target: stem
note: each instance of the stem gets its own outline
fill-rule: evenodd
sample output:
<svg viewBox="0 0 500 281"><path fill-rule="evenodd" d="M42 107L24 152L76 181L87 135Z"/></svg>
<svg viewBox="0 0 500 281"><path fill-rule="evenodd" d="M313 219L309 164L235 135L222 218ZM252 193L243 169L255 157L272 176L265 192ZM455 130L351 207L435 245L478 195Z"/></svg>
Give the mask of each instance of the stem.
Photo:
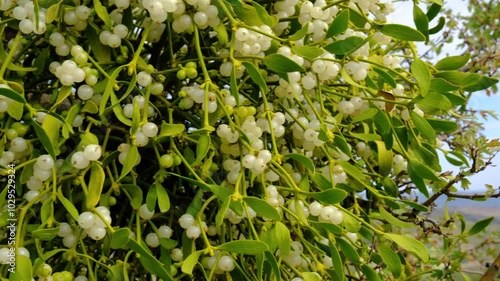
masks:
<svg viewBox="0 0 500 281"><path fill-rule="evenodd" d="M14 55L16 51L21 38L21 32L18 32L15 38L12 46L7 56L3 62L2 65L0 69L0 83L4 83L4 81L3 77L8 66L11 62Z"/></svg>

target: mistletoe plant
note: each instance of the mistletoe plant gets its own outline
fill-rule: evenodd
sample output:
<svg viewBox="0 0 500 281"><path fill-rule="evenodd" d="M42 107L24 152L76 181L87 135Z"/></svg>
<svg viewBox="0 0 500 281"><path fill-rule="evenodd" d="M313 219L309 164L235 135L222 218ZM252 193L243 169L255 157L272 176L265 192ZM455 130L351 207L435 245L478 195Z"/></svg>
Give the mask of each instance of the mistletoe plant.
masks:
<svg viewBox="0 0 500 281"><path fill-rule="evenodd" d="M478 222L470 229L462 222L462 233L454 235L445 230L454 224L453 217L438 223L426 217L434 201L443 194L452 197L466 177L485 168L498 142L478 138L472 145L441 146L444 136L460 136L460 109L467 105L468 92L483 91L498 81L480 74L459 71L470 60L469 56L447 57L434 65L419 58L414 41L426 42L445 25L442 19L436 26L428 23L439 14L443 1L432 0L424 10L415 4L413 12L416 29L387 22L386 17L395 10L391 3L374 0L303 0L257 1L223 0L60 0L2 0L0 6L0 124L0 161L2 176L0 272L12 280L405 280L446 278L460 271L460 256L449 256L456 244L486 227L492 219ZM438 152L463 171L455 176L442 171ZM432 232L441 235L445 242L438 248L429 249L423 243ZM416 190L428 198L423 203L409 197Z"/></svg>

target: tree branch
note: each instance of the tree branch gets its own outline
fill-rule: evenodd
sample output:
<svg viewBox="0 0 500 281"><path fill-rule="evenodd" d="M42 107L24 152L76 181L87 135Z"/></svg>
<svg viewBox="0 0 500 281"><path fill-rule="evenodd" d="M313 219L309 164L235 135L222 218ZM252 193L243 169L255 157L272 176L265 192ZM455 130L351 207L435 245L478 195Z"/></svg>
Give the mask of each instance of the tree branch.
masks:
<svg viewBox="0 0 500 281"><path fill-rule="evenodd" d="M445 192L445 193L448 197L466 199L472 199L470 200L481 198L481 199L494 198L500 198L500 191L497 193L492 195L482 194L464 194Z"/></svg>
<svg viewBox="0 0 500 281"><path fill-rule="evenodd" d="M492 264L490 265L488 269L481 278L480 281L491 281L495 280L497 274L500 270L500 253Z"/></svg>

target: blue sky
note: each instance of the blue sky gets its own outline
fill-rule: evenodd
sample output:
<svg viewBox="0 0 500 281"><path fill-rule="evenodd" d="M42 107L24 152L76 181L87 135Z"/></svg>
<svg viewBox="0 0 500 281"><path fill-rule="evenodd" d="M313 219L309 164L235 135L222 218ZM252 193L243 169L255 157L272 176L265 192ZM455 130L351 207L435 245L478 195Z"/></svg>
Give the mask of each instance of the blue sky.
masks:
<svg viewBox="0 0 500 281"><path fill-rule="evenodd" d="M480 192L485 190L485 184L490 184L496 187L500 186L500 153L493 161L494 165L490 166L484 171L469 178L471 182L470 190L476 192ZM500 93L488 97L484 92L475 92L470 100L469 107L481 110L495 110L500 116ZM413 1L407 1L403 2L394 2L396 12L389 18L389 21L414 27L412 16L413 6ZM484 124L484 129L483 133L487 138L492 139L500 138L500 121L493 118L489 118L485 120L478 116L479 120ZM466 1L460 0L445 1L454 11L455 13L459 13L466 15L468 12ZM462 54L461 50L457 48L455 44L451 43L444 47L438 59L447 56ZM444 170L458 171L456 167L449 165L443 158L442 165ZM419 51L424 51L428 48L423 44L418 45ZM429 25L434 26L433 22ZM453 1L453 5L449 4Z"/></svg>

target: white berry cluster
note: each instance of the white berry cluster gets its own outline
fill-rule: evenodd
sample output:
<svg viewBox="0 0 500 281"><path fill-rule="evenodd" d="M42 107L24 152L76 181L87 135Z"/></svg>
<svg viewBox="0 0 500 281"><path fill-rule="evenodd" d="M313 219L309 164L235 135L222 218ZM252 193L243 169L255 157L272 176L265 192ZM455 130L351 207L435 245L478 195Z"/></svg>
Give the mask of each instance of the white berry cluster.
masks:
<svg viewBox="0 0 500 281"><path fill-rule="evenodd" d="M356 149L359 156L364 158L368 158L372 156L373 154L373 152L371 148L364 142L358 142L356 145Z"/></svg>
<svg viewBox="0 0 500 281"><path fill-rule="evenodd" d="M220 22L218 15L218 11L216 7L211 4L210 0L189 0L185 2L190 6L190 7L185 6L184 2L180 1L181 4L177 6L179 7L173 12L173 16L172 29L177 33L181 33L185 32L190 33L193 31L193 22L198 27L202 29L206 29L208 27L216 27ZM193 7L196 11L192 17L185 12L185 10L190 8Z"/></svg>
<svg viewBox="0 0 500 281"><path fill-rule="evenodd" d="M62 242L64 246L68 248L72 248L76 243L77 241L77 237L72 228L71 225L65 222L61 222L59 225L59 229L57 235L62 238L63 238ZM83 236L85 237L87 234L84 230Z"/></svg>
<svg viewBox="0 0 500 281"><path fill-rule="evenodd" d="M234 260L231 255L226 255L221 253L220 250L216 250L213 256L207 258L202 261L202 265L208 270L214 270L215 275L216 274L222 274L225 272L229 272L233 270L234 270L235 266Z"/></svg>
<svg viewBox="0 0 500 281"><path fill-rule="evenodd" d="M146 104L146 99L144 96L138 95L133 97L133 102L136 102L142 114L144 107L146 107L146 111L147 117L153 117L155 114L154 108L148 104ZM133 103L127 103L123 108L123 113L125 117L132 119L133 117L133 113L134 107Z"/></svg>
<svg viewBox="0 0 500 281"><path fill-rule="evenodd" d="M215 112L217 109L217 98L215 93L211 91L207 91L199 86L196 82L193 86L185 86L181 88L181 94L183 97L180 103L181 108L185 109L189 109L193 107L195 103L201 105L204 110L206 105L206 108L209 113ZM208 101L207 105L204 104L207 99Z"/></svg>
<svg viewBox="0 0 500 281"><path fill-rule="evenodd" d="M125 160L127 156L128 152L130 148L130 144L125 143L121 143L118 147L117 149L120 153L118 157L119 162L123 165L125 164ZM135 165L138 165L141 161L141 155L139 154Z"/></svg>
<svg viewBox="0 0 500 281"><path fill-rule="evenodd" d="M323 167L322 169L322 173L326 178L331 180L333 183L338 184L343 183L347 183L347 175L343 169L340 165L334 165L333 167L327 166ZM345 155L345 154L341 154L340 153L339 158L343 158L345 159L342 160L345 161L349 158ZM348 158L346 160L344 157Z"/></svg>
<svg viewBox="0 0 500 281"><path fill-rule="evenodd" d="M145 240L146 243L149 247L154 248L158 247L160 244L160 238L168 239L172 236L173 232L173 231L170 227L166 225L161 225L157 230L157 232L152 232L147 234Z"/></svg>
<svg viewBox="0 0 500 281"><path fill-rule="evenodd" d="M113 31L111 32L107 30L103 30L99 35L99 39L102 44L105 45L109 46L112 48L117 48L121 46L122 44L121 40L127 37L129 31L127 26L126 26L122 24L118 24L113 27Z"/></svg>
<svg viewBox="0 0 500 281"><path fill-rule="evenodd" d="M188 238L194 240L198 238L201 235L201 231L207 232L208 231L208 227L206 223L207 222L202 221L201 226L195 219L191 214L183 214L179 219L178 221L180 226L184 229L185 229L185 233Z"/></svg>
<svg viewBox="0 0 500 281"><path fill-rule="evenodd" d="M39 190L40 190L44 182L49 179L52 175L52 169L55 165L54 159L49 155L45 154L38 157L38 158L33 167L33 176L29 177L26 183L27 188L30 190L25 195L25 199L26 197L29 202L35 198L40 194Z"/></svg>
<svg viewBox="0 0 500 281"><path fill-rule="evenodd" d="M25 247L21 247L17 248L17 253L13 253L11 252L11 248L6 247L4 248L0 248L0 264L4 264L15 263L16 259L15 260L16 255L21 255L29 258L30 257L30 253Z"/></svg>
<svg viewBox="0 0 500 281"><path fill-rule="evenodd" d="M46 9L43 8L39 9L38 15L35 14L35 6L33 1L29 0L24 0L20 1L17 1L17 6L12 10L12 14L15 19L20 20L19 25L19 29L22 33L27 34L33 33L41 35L46 32L47 28L46 19ZM12 3L12 1L2 1L2 5L4 2L8 2Z"/></svg>
<svg viewBox="0 0 500 281"><path fill-rule="evenodd" d="M396 175L403 171L407 171L408 164L406 159L401 155L400 154L396 154L393 158L393 173Z"/></svg>
<svg viewBox="0 0 500 281"><path fill-rule="evenodd" d="M90 144L86 146L85 146L83 151L79 151L74 153L71 158L71 163L75 168L80 169L85 169L90 163L90 161L96 161L101 157L102 153L102 149L100 145L96 144Z"/></svg>
<svg viewBox="0 0 500 281"><path fill-rule="evenodd" d="M55 71L55 75L60 81L62 85L66 86L70 86L74 83L79 83L85 81L85 73L83 69L78 67L78 65L72 60L66 60L60 65L56 66Z"/></svg>
<svg viewBox="0 0 500 281"><path fill-rule="evenodd" d="M82 31L86 29L87 27L87 20L89 17L92 10L88 7L84 5L76 6L74 10L68 10L64 15L64 22L69 26L73 26L73 28L77 31Z"/></svg>
<svg viewBox="0 0 500 281"><path fill-rule="evenodd" d="M394 10L393 4L390 2L386 2L382 3L378 0L353 0L349 3L349 7L359 11L365 14L372 13L377 18L382 21L386 21L386 16L393 12Z"/></svg>
<svg viewBox="0 0 500 281"><path fill-rule="evenodd" d="M278 249L277 253L282 259L293 267L297 267L301 265L303 263L307 263L307 262L302 256L303 250L303 246L300 242L296 241L292 241L294 242L291 242L291 250L288 255L282 255Z"/></svg>
<svg viewBox="0 0 500 281"><path fill-rule="evenodd" d="M82 228L88 233L89 237L96 241L104 238L106 234L106 223L98 216L91 212L84 212L79 215L78 221L78 225ZM100 206L96 208L96 212L97 212L105 219L108 224L112 224L112 219L110 215L110 212L108 208L104 206Z"/></svg>
<svg viewBox="0 0 500 281"><path fill-rule="evenodd" d="M266 193L265 197L267 202L271 205L275 207L279 207L279 205L283 205L285 201L284 197L279 193L277 187L273 185L268 185L266 188Z"/></svg>
<svg viewBox="0 0 500 281"><path fill-rule="evenodd" d="M261 33L273 35L272 29L266 25L262 25L260 26L253 26L253 28L261 31L262 33L257 32L243 27L238 28L235 33L235 37L236 39L234 49L242 55L249 55L264 56L264 51L267 51L271 46L271 38Z"/></svg>
<svg viewBox="0 0 500 281"><path fill-rule="evenodd" d="M273 7L277 17L281 19L282 18L287 18L292 16L296 13L295 7L298 3L300 1L296 0L285 0L281 1L276 1ZM286 21L282 21L277 24L273 29L275 34L280 35L286 30L290 23Z"/></svg>
<svg viewBox="0 0 500 281"><path fill-rule="evenodd" d="M313 216L317 216L319 221L328 222L332 223L337 225L342 223L343 219L343 214L337 207L330 205L324 206L320 203L316 201L313 201L309 206L309 210L311 215Z"/></svg>
<svg viewBox="0 0 500 281"><path fill-rule="evenodd" d="M388 66L390 68L394 69L401 68L401 58L397 56L393 56L389 54L387 54L383 56L383 59L384 65Z"/></svg>
<svg viewBox="0 0 500 281"><path fill-rule="evenodd" d="M149 142L149 139L155 137L158 133L159 130L156 124L151 122L148 122L144 124L143 123L142 127L138 128L134 134L135 137L134 142L137 147L142 147L146 146Z"/></svg>
<svg viewBox="0 0 500 281"><path fill-rule="evenodd" d="M313 3L309 1L303 1L300 9L300 13L298 19L299 23L303 25L308 24L308 34L312 34L312 42L317 42L323 39L326 34L329 25L333 20L335 16L338 12L338 8L335 6L324 9L327 5L326 1L322 0L318 0Z"/></svg>
<svg viewBox="0 0 500 281"><path fill-rule="evenodd" d="M328 53L324 53L312 62L311 67L311 71L315 73L320 81L325 81L336 78L340 70L340 65L332 61L336 57L332 54Z"/></svg>
<svg viewBox="0 0 500 281"><path fill-rule="evenodd" d="M255 218L257 214L251 207L246 207L248 208L244 209L242 215L235 214L237 213L230 209L228 209L225 215L225 219L226 217L233 225L237 225L238 224L245 218L251 219Z"/></svg>

